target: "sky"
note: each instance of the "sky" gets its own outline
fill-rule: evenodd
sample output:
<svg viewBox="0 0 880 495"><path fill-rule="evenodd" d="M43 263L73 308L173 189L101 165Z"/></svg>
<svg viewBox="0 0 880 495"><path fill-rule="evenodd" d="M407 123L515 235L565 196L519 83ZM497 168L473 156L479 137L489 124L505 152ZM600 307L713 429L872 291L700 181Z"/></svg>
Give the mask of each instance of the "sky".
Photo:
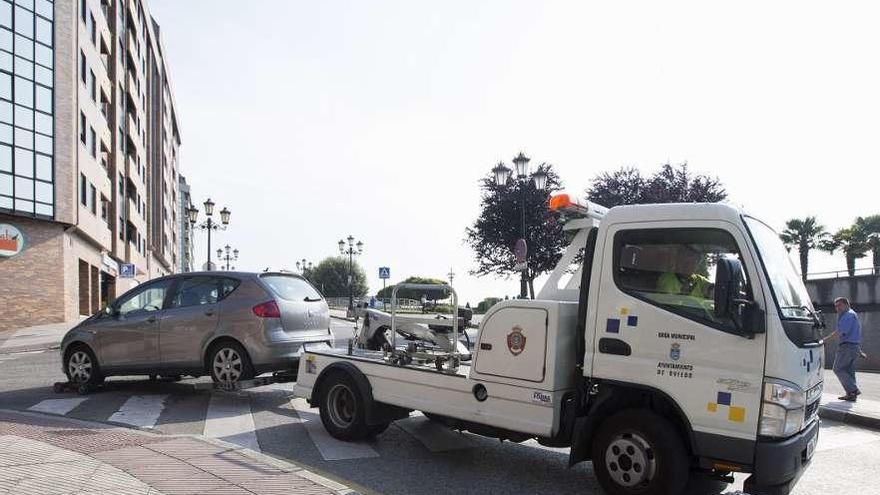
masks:
<svg viewBox="0 0 880 495"><path fill-rule="evenodd" d="M688 163L692 171L719 177L733 202L780 230L788 218L815 215L831 231L849 225L856 216L880 213L877 191L880 125L879 5L874 2L753 2L417 1L149 0L149 8L161 27L181 129L181 171L191 185L197 206L208 197L233 211L229 229L214 235L212 248L229 243L240 250L239 270L294 269L296 259L319 260L338 253L337 242L350 234L365 244L360 259L373 291L381 288L377 267L391 266L392 283L411 275L445 278L451 267L462 302L519 293L518 280L468 275L476 266L464 232L479 214L479 181L497 161L510 161L519 152L555 166L567 191L581 196L598 173L630 165L651 173L663 163ZM846 269L842 256L812 254L810 272ZM204 233L196 234L196 264L206 261Z"/></svg>

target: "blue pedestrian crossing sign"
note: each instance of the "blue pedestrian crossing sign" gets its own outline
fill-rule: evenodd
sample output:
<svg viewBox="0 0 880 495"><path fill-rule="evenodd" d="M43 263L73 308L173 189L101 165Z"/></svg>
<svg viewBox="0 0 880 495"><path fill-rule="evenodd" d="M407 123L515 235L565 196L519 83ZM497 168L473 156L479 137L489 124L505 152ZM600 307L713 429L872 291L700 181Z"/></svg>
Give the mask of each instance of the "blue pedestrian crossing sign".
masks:
<svg viewBox="0 0 880 495"><path fill-rule="evenodd" d="M134 278L136 272L135 265L130 263L124 263L120 264L120 268L119 275L120 278Z"/></svg>
<svg viewBox="0 0 880 495"><path fill-rule="evenodd" d="M379 278L382 279L389 279L390 277L390 267L380 267L379 270Z"/></svg>

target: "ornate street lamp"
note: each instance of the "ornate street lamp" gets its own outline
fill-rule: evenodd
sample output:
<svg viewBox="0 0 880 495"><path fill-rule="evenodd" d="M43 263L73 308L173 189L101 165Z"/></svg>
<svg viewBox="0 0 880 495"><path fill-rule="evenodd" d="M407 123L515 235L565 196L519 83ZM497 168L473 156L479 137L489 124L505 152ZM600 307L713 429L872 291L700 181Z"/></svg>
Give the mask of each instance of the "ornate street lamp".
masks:
<svg viewBox="0 0 880 495"><path fill-rule="evenodd" d="M492 172L494 175L496 184L499 186L503 186L507 184L511 174L511 170L509 167L505 166L503 162L499 162L494 168L493 166Z"/></svg>
<svg viewBox="0 0 880 495"><path fill-rule="evenodd" d="M218 225L212 217L215 204L209 197L203 204L206 217L206 221L197 225L199 210L193 206L187 210L188 218L193 229L198 229L207 231L207 259L206 270L210 271L212 263L211 237L212 231L219 230L226 230L229 223L231 212L228 208L224 207L220 212L221 222L222 225ZM218 250L218 260L221 256L221 250Z"/></svg>
<svg viewBox="0 0 880 495"><path fill-rule="evenodd" d="M341 240L338 243L340 254L349 256L349 273L348 278L349 300L349 310L353 309L353 256L362 254L364 245L362 241L354 242L355 238L349 234L346 240ZM346 246L346 241L347 239L347 249Z"/></svg>
<svg viewBox="0 0 880 495"><path fill-rule="evenodd" d="M238 260L238 248L230 251L231 247L227 244L225 247L225 255L223 249L217 249L218 262L225 262L225 270L230 271L230 262ZM234 265L231 269L235 269Z"/></svg>
<svg viewBox="0 0 880 495"><path fill-rule="evenodd" d="M522 249L525 257L521 271L521 287L520 298L528 298L528 267L527 254L525 205L526 199L526 189L532 180L537 190L542 190L547 186L548 176L546 172L547 165L543 164L529 178L529 165L530 159L521 152L513 160L516 174L515 182L520 191L521 223L521 239L517 242L518 250ZM497 187L504 187L508 184L512 170L500 162L492 169Z"/></svg>

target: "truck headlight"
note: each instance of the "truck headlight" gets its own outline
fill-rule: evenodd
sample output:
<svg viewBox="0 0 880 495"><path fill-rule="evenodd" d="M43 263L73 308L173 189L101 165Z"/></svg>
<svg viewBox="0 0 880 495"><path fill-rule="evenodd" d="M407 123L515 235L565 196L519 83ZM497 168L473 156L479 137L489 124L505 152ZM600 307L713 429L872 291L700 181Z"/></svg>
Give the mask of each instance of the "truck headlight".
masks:
<svg viewBox="0 0 880 495"><path fill-rule="evenodd" d="M761 416L759 427L759 431L761 435L776 437L787 437L801 430L804 424L805 404L805 395L800 389L792 384L777 382L765 382Z"/></svg>

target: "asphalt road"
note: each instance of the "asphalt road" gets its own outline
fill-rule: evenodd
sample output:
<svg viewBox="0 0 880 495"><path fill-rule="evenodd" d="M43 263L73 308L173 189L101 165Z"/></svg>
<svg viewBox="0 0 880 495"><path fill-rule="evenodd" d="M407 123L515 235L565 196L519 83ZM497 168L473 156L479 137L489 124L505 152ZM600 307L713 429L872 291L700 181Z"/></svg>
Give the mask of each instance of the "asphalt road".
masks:
<svg viewBox="0 0 880 495"><path fill-rule="evenodd" d="M566 449L548 449L531 442L519 445L450 431L418 415L396 423L373 441L353 444L335 441L325 433L315 410L308 409L303 400L293 398L290 384L271 385L236 394L193 391L191 385L206 379L151 383L139 377L113 378L102 391L83 397L70 393L54 394L50 385L62 379L57 351L26 354L0 355L0 408L46 412L93 421L108 422L174 434L186 433L220 438L308 466L321 474L351 483L353 488L369 493L405 494L470 493L518 493L601 494L588 462L568 470ZM880 460L880 433L825 421L813 462L793 493L800 495L855 495L880 493L876 468ZM349 323L334 320L334 331L341 348L352 331ZM741 487L739 483L724 490L730 494Z"/></svg>

